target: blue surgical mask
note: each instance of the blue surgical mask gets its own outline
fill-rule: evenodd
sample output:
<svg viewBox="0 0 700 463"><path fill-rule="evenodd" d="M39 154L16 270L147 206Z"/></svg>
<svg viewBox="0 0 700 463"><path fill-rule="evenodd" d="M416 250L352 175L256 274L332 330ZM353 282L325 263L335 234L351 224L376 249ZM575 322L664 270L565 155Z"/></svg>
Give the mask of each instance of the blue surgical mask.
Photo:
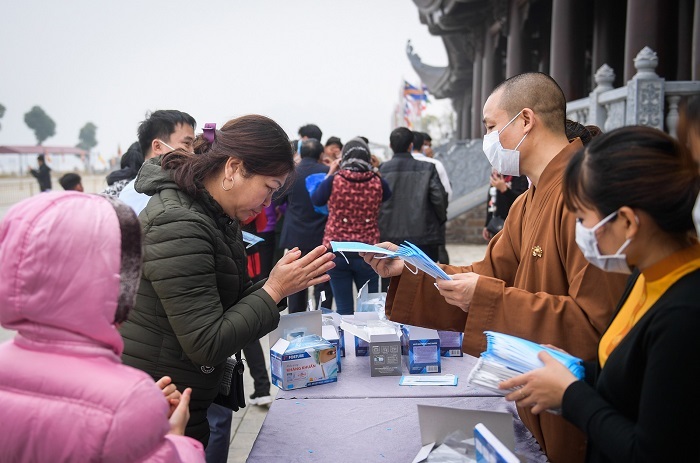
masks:
<svg viewBox="0 0 700 463"><path fill-rule="evenodd" d="M521 140L513 150L505 149L501 144L499 135L521 115L522 109L518 114L509 121L503 128L498 131L493 131L484 137L482 146L485 154L493 168L504 175L520 176L519 165L520 153L518 149L527 135L526 133Z"/></svg>
<svg viewBox="0 0 700 463"><path fill-rule="evenodd" d="M630 244L631 239L627 239L614 255L604 255L600 253L595 232L604 225L616 217L617 211L604 218L597 224L591 228L587 228L579 221L577 221L575 230L576 242L587 260L593 265L607 272L630 274L631 270L626 260L626 255L622 253L626 247Z"/></svg>

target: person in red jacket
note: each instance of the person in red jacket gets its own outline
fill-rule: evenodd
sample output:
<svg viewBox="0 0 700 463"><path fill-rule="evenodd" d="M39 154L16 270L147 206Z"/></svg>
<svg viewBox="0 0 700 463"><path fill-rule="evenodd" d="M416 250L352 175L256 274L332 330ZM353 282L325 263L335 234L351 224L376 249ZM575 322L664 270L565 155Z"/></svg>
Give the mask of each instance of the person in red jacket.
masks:
<svg viewBox="0 0 700 463"><path fill-rule="evenodd" d="M314 192L311 197L312 203L316 206L328 205L329 213L322 244L330 248L330 241L356 241L373 244L379 241L378 216L381 203L392 195L388 185L372 168L369 148L361 138L355 138L344 145L340 161L332 165L330 173ZM336 309L339 314L353 314L354 304L352 287L353 281L358 290L369 281L369 292L378 292L378 277L369 265L356 253L351 253L335 258L336 267L329 271L331 288L336 301Z"/></svg>

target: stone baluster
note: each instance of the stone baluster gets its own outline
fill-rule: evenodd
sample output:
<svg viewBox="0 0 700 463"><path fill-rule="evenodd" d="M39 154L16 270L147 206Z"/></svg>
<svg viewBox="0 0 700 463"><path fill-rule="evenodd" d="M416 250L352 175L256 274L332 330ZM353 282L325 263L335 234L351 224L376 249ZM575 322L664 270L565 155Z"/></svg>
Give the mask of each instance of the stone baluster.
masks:
<svg viewBox="0 0 700 463"><path fill-rule="evenodd" d="M626 125L641 125L653 127L663 130L664 116L663 108L664 104L664 79L658 76L655 71L658 64L658 58L656 53L648 47L644 47L637 55L634 60L634 65L637 71L633 78L627 82L627 94Z"/></svg>
<svg viewBox="0 0 700 463"><path fill-rule="evenodd" d="M679 115L678 106L682 96L676 95L667 96L668 108L668 113L666 117L666 125L669 134L675 138L677 138L677 128L679 119Z"/></svg>
<svg viewBox="0 0 700 463"><path fill-rule="evenodd" d="M613 83L615 78L615 74L612 68L608 64L603 64L595 73L594 78L596 86L589 95L589 112L588 123L597 126L602 129L606 126L607 112L603 106L599 102L600 95L605 92L613 89Z"/></svg>

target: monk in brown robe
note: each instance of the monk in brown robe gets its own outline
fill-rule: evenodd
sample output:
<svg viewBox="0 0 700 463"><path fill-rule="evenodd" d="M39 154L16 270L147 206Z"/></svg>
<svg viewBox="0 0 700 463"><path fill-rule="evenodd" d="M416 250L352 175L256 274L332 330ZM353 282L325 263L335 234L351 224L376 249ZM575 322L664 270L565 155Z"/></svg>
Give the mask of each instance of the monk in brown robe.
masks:
<svg viewBox="0 0 700 463"><path fill-rule="evenodd" d="M575 216L564 207L562 195L563 172L571 156L583 146L579 138L570 142L565 133L565 96L552 77L539 73L527 73L510 78L495 89L484 105L483 113L487 134L498 131L485 139L485 150L496 141L500 143L487 154L492 164L505 175L526 175L532 183L531 188L514 202L502 230L489 243L484 260L465 267L441 266L454 279L436 281L421 271L416 275L405 269L401 259L374 259L372 253L363 256L381 277L392 277L387 297L386 314L393 321L438 329L464 332L463 352L477 357L486 347L485 330L493 330L525 338L538 343L555 345L585 360L594 360L599 339L610 321L625 284L626 276L606 273L588 263L575 242ZM585 456L585 435L561 417L550 413L534 415L527 409L518 407L519 414L552 463L582 463ZM396 245L383 242L380 246L394 250Z"/></svg>

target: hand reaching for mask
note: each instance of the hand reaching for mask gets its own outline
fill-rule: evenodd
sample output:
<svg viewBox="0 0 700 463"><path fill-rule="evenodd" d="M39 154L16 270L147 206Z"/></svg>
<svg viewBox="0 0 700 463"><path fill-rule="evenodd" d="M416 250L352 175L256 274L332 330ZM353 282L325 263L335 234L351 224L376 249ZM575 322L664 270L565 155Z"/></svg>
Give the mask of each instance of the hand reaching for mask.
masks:
<svg viewBox="0 0 700 463"><path fill-rule="evenodd" d="M453 280L446 280L438 279L436 284L440 293L448 303L456 306L468 313L478 280L479 276L477 273L466 273L450 275Z"/></svg>
<svg viewBox="0 0 700 463"><path fill-rule="evenodd" d="M399 258L389 258L384 255L372 253L359 253L366 263L368 263L379 276L383 278L395 277L401 275L404 267L404 261ZM392 251L396 251L399 247L395 244L388 242L383 242L376 245L377 246Z"/></svg>
<svg viewBox="0 0 700 463"><path fill-rule="evenodd" d="M306 255L302 257L299 249L295 248L286 253L273 268L268 279L262 288L278 303L285 297L312 286L325 282L331 278L325 273L336 266L332 261L336 255L327 251L326 246L319 246Z"/></svg>
<svg viewBox="0 0 700 463"><path fill-rule="evenodd" d="M538 354L538 358L544 363L543 367L501 382L499 388L504 389L519 388L505 396L507 401L516 401L520 407L531 407L532 414L537 414L545 410L561 408L564 392L577 378L561 363L546 352L542 351Z"/></svg>

